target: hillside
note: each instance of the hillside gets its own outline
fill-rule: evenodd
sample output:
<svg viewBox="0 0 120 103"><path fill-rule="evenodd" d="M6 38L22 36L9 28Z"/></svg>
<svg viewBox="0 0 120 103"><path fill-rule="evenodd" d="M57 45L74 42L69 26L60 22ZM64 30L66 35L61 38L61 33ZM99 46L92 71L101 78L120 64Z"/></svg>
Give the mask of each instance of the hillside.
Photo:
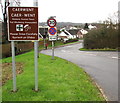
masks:
<svg viewBox="0 0 120 103"><path fill-rule="evenodd" d="M83 27L84 25L84 23L78 23L66 22L57 22L57 28L61 28L67 26L78 26ZM45 23L47 22L40 22L39 25L42 26L48 25Z"/></svg>

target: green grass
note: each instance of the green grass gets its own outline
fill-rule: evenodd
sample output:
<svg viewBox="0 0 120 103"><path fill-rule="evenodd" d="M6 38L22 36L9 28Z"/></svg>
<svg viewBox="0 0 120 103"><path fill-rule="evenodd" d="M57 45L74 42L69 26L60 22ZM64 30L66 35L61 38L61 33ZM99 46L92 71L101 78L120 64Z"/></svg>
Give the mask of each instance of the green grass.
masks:
<svg viewBox="0 0 120 103"><path fill-rule="evenodd" d="M102 96L98 89L92 82L88 75L84 72L82 68L80 68L76 65L72 63L62 59L55 57L55 60L53 60L52 61L51 56L47 56L42 54L40 54L40 57L38 61L38 65L39 83L39 92L35 92L31 89L34 88L34 53L33 51L31 52L16 56L16 62L20 62L24 65L23 68L23 73L18 75L17 76L17 86L18 90L15 94L11 92L12 88L12 80L8 80L6 84L2 86L2 97L3 101L103 101L105 100ZM11 63L11 57L10 57L2 60L3 63Z"/></svg>
<svg viewBox="0 0 120 103"><path fill-rule="evenodd" d="M85 51L117 51L117 49L104 48L102 49L91 49L81 48L78 50Z"/></svg>

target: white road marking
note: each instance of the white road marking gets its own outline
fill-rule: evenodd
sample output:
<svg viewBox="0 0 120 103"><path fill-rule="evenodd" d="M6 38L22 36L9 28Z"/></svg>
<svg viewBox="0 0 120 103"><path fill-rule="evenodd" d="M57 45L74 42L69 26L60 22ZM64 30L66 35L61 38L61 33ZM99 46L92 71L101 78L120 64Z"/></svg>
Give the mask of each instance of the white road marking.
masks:
<svg viewBox="0 0 120 103"><path fill-rule="evenodd" d="M65 50L61 50L61 52L67 52Z"/></svg>
<svg viewBox="0 0 120 103"><path fill-rule="evenodd" d="M69 47L73 47L71 46L66 46Z"/></svg>
<svg viewBox="0 0 120 103"><path fill-rule="evenodd" d="M111 57L114 59L120 59L117 57Z"/></svg>

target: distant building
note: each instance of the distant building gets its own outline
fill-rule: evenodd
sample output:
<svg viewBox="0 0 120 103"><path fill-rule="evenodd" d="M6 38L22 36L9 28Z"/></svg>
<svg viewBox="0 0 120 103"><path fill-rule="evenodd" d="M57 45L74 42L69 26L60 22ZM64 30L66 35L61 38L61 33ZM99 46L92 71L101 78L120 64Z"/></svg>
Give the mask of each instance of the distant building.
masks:
<svg viewBox="0 0 120 103"><path fill-rule="evenodd" d="M85 34L89 33L88 32L87 30L81 29L80 29L77 34L78 39L79 38L83 38Z"/></svg>
<svg viewBox="0 0 120 103"><path fill-rule="evenodd" d="M40 32L39 36L44 38L48 37L48 28L50 27L46 26L39 26L39 34Z"/></svg>
<svg viewBox="0 0 120 103"><path fill-rule="evenodd" d="M90 24L88 27L90 29L88 30L97 29L97 27Z"/></svg>
<svg viewBox="0 0 120 103"><path fill-rule="evenodd" d="M75 29L71 29L67 31L73 36L73 38L77 38L77 34L79 30L80 29L73 28Z"/></svg>
<svg viewBox="0 0 120 103"><path fill-rule="evenodd" d="M74 29L75 30L79 29L73 26L72 26L68 29L73 30Z"/></svg>
<svg viewBox="0 0 120 103"><path fill-rule="evenodd" d="M64 29L60 30L61 32L62 33L58 34L59 38L65 39L63 38L74 39L75 38L74 35L73 36L70 32L63 28Z"/></svg>
<svg viewBox="0 0 120 103"><path fill-rule="evenodd" d="M88 31L83 29L80 30L83 35L88 33Z"/></svg>
<svg viewBox="0 0 120 103"><path fill-rule="evenodd" d="M79 38L83 38L83 34L82 34L81 30L79 30L76 35L78 39Z"/></svg>

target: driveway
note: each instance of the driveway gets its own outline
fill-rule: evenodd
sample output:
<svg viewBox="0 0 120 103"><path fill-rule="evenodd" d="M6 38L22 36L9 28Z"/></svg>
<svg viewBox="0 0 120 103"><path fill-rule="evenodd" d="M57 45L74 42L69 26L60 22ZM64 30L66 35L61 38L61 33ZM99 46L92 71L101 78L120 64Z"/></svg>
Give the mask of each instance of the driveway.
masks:
<svg viewBox="0 0 120 103"><path fill-rule="evenodd" d="M82 47L82 43L78 43L78 44L69 45L69 46L60 47L55 49L55 56L65 59L74 63L83 68L94 80L102 89L107 97L109 101L118 101L118 58L118 53L116 52L101 52L83 51L79 51L78 49ZM41 53L49 55L53 54L52 53L51 49L47 50L42 50Z"/></svg>

